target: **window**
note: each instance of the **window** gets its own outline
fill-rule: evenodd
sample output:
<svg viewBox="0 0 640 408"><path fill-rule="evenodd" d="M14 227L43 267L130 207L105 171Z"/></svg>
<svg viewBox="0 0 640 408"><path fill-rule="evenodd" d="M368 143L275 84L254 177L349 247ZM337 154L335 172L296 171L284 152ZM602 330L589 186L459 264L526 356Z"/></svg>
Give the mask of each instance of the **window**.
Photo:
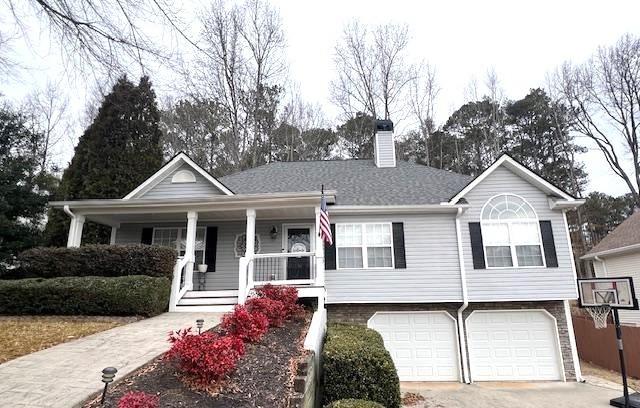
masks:
<svg viewBox="0 0 640 408"><path fill-rule="evenodd" d="M152 243L154 245L163 246L173 248L178 252L179 256L184 256L186 245L186 237L187 235L186 228L168 227L164 227L160 228L154 228ZM204 254L205 256L206 243L205 239L206 229L205 227L198 227L196 230L195 255L196 263L205 263Z"/></svg>
<svg viewBox="0 0 640 408"><path fill-rule="evenodd" d="M536 214L532 207L523 199L515 195L504 194L494 197L487 202L483 208L481 216L482 234L487 268L544 266L544 262L541 241L539 222Z"/></svg>
<svg viewBox="0 0 640 408"><path fill-rule="evenodd" d="M393 268L393 262L392 229L390 223L369 223L365 224L336 224L336 241L338 264L338 269L386 268Z"/></svg>

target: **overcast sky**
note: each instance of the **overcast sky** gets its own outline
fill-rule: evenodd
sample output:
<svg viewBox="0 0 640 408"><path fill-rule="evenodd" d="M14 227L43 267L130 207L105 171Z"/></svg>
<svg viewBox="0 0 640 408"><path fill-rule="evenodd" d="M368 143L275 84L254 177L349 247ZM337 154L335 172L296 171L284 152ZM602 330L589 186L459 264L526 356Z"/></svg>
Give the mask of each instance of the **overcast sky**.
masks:
<svg viewBox="0 0 640 408"><path fill-rule="evenodd" d="M291 80L295 82L306 100L322 103L332 124L338 112L331 104L329 97L329 83L334 77L333 51L345 23L355 18L374 24L387 22L408 23L411 36L409 58L415 61L423 60L435 67L441 92L437 101L436 118L439 125L456 109L467 100L465 90L474 77L481 85L489 69L495 70L505 97L509 99L521 98L532 88L545 86L545 75L566 60L583 61L600 45L611 45L624 33L640 34L640 1L585 1L537 0L533 2L511 1L383 1L327 0L319 1L271 0L280 10L286 33ZM61 74L61 63L57 53L48 45L45 32L38 42L28 49L24 44L13 45L16 56L29 70L19 78L5 80L0 89L9 99L18 100L35 84L43 84L47 78L57 81ZM612 175L600 153L593 148L580 158L586 163L590 178L589 190L598 190L617 196L627 191L621 180ZM82 86L77 84L69 88L75 116L81 116L85 103ZM59 148L59 161L64 164L70 159L78 134L73 134ZM168 75L164 74L154 78L160 98L167 92Z"/></svg>

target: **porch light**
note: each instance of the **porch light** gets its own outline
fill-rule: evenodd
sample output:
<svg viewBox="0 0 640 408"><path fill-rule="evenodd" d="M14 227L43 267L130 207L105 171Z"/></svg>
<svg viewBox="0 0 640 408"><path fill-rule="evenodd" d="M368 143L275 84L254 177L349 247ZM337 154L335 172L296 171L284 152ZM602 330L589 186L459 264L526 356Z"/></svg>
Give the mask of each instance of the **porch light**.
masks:
<svg viewBox="0 0 640 408"><path fill-rule="evenodd" d="M198 319L197 318L196 323L198 329L198 333L200 336L203 327L204 321L204 319Z"/></svg>
<svg viewBox="0 0 640 408"><path fill-rule="evenodd" d="M101 399L101 405L103 405L105 400L108 384L114 381L114 378L118 370L114 367L107 367L102 370L102 382L105 384L104 387Z"/></svg>
<svg viewBox="0 0 640 408"><path fill-rule="evenodd" d="M278 232L276 227L275 225L271 227L270 233L270 237L275 240L277 237Z"/></svg>

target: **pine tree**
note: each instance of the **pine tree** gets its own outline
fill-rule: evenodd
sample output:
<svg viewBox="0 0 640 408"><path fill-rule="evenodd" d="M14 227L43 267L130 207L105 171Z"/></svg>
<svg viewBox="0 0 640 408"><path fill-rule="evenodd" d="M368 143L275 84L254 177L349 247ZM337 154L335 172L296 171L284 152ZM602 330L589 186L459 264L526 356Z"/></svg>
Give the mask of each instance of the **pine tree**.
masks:
<svg viewBox="0 0 640 408"><path fill-rule="evenodd" d="M110 93L105 98L92 124L87 128L76 146L74 156L63 175L58 195L59 200L121 198L136 187L157 170L162 163L162 153L160 144L161 132L159 125L160 114L156 102L155 95L148 77L142 77L137 87L124 76L117 81ZM51 245L65 245L69 221L61 211L52 211L47 228L47 234ZM87 223L83 235L83 243L107 243L109 236L109 229L103 226Z"/></svg>

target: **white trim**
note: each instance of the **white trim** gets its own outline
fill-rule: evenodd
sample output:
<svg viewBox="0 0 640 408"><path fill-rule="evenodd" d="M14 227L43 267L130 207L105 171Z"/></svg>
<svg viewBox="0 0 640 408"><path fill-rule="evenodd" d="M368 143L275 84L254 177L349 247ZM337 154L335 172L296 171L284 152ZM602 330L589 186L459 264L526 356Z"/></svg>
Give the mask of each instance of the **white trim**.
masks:
<svg viewBox="0 0 640 408"><path fill-rule="evenodd" d="M357 271L373 269L374 270L395 270L395 250L393 240L393 222L341 222L339 223L335 223L335 227L336 231L334 239L334 244L336 248L336 270L352 270ZM390 245L366 245L366 225L389 225L391 242ZM339 245L338 234L338 225L361 225L361 235L362 241L360 246ZM362 268L344 268L340 267L339 256L339 248L356 248L359 247L362 249ZM367 247L376 248L391 248L391 266L373 267L368 266L368 258Z"/></svg>
<svg viewBox="0 0 640 408"><path fill-rule="evenodd" d="M467 357L468 353L465 331L465 323L463 317L463 313L468 307L468 292L466 278L466 272L463 248L462 239L460 220L463 210L459 209L455 219L457 245L458 249L458 255L463 303L461 307L457 309L458 333L460 348L462 351L461 370L463 378L463 382L470 383L469 366Z"/></svg>
<svg viewBox="0 0 640 408"><path fill-rule="evenodd" d="M116 243L117 227L113 227L111 228L110 241L110 245L115 245Z"/></svg>
<svg viewBox="0 0 640 408"><path fill-rule="evenodd" d="M468 331L468 320L476 313L506 312L543 312L552 319L555 333L555 341L559 358L559 365L562 381L566 383L566 375L564 367L564 361L562 353L562 349L559 336L559 331L556 318L546 309L542 308L543 309L501 309L479 310L475 310L470 313L465 320L465 325ZM473 364L469 360L470 372L472 382L474 377L472 368ZM485 381L493 381L495 380L489 379ZM503 381L500 379L494 379L498 381ZM536 381L535 379L530 381Z"/></svg>
<svg viewBox="0 0 640 408"><path fill-rule="evenodd" d="M484 227L482 228L483 240L483 254L485 262L485 269L539 269L546 268L546 260L538 215L533 206L523 197L517 194L509 193L500 193L489 198L483 205L480 212L480 222L481 226L496 224L501 225L506 223L509 233L509 245L512 261L512 266L489 266L487 255L487 246L484 237ZM524 223L528 222L536 225L536 229L538 233L538 244L540 251L542 261L542 265L520 266L517 257L516 246L531 246L535 244L519 245L514 244L512 240L513 235L511 231L512 224L517 223ZM535 218L526 218L522 219L518 218L501 220L485 220L483 216L486 207L494 198L511 196L516 197L523 201L535 215ZM489 245L491 247L507 245Z"/></svg>
<svg viewBox="0 0 640 408"><path fill-rule="evenodd" d="M529 181L539 185L557 195L570 202L574 202L577 200L569 195L520 164L506 154L504 154L489 167L458 193L454 197L444 204L455 204L494 171L499 167L504 164L508 165L513 170L525 177Z"/></svg>
<svg viewBox="0 0 640 408"><path fill-rule="evenodd" d="M570 309L569 301L565 299L564 304L565 317L568 330L570 346L571 347L572 357L576 379L576 381L581 382L583 381L582 378L581 370L575 337L575 334L573 326L572 317Z"/></svg>
<svg viewBox="0 0 640 408"><path fill-rule="evenodd" d="M179 163L183 162L189 165L226 195L235 195L231 191L207 172L194 162L185 154L181 152L177 155L169 162L164 165L160 169L141 184L123 198L123 200L128 200L137 196L145 193L162 180L162 176L168 175L172 170L178 167Z"/></svg>
<svg viewBox="0 0 640 408"><path fill-rule="evenodd" d="M596 252L583 255L580 259L586 260L593 259L599 257L620 254L637 250L640 250L640 243L636 243L638 244L634 244L612 249Z"/></svg>
<svg viewBox="0 0 640 408"><path fill-rule="evenodd" d="M367 321L367 328L371 329L375 331L370 325L371 322L374 317L379 314L443 314L452 320L454 325L454 331L453 336L456 340L456 348L458 361L459 375L459 381L463 383L463 373L461 369L460 363L462 360L460 345L458 335L458 326L456 318L452 316L449 312L441 310L427 310L423 311L416 310L412 311L376 311ZM410 380L413 381L426 381L424 380Z"/></svg>
<svg viewBox="0 0 640 408"><path fill-rule="evenodd" d="M573 251L573 247L572 243L569 229L566 214L566 209L563 212L563 220L567 243L568 243L568 247L569 255L573 277L575 296L577 297L578 293L577 280L578 279L575 262Z"/></svg>
<svg viewBox="0 0 640 408"><path fill-rule="evenodd" d="M455 212L461 207L464 211L472 206L465 204L450 205L446 203L444 204L408 205L334 205L329 208L331 215L358 214L406 214L435 213L442 213Z"/></svg>
<svg viewBox="0 0 640 408"><path fill-rule="evenodd" d="M309 235L310 245L309 250L299 254L302 256L309 256L309 275L311 278L313 270L315 259L312 258L316 255L315 248L315 224L309 223L283 223L281 226L282 235L281 240L283 253L289 254L288 247L288 228L294 229L296 228L305 229L309 229L310 237ZM282 276L285 276L285 281L288 281L287 266L287 262L282 262L283 274ZM312 281L315 279L308 279Z"/></svg>

